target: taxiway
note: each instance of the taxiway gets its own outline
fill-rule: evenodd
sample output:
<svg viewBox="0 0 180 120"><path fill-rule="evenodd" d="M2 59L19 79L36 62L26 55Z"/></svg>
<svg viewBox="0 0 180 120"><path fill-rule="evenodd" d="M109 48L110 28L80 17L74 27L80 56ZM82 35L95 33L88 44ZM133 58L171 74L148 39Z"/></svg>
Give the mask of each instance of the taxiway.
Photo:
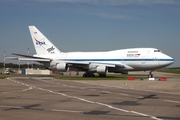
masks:
<svg viewBox="0 0 180 120"><path fill-rule="evenodd" d="M16 119L21 120L28 119L26 120L42 119L47 120L51 119L56 120L62 119L73 120L107 120L111 119L116 120L122 119L131 120L180 120L180 82L176 81L171 82L167 81L166 82L158 81L121 81L102 81L104 80L96 81L78 81L58 80L51 78L25 77L27 78L11 78L0 80L0 118L4 120L9 120ZM168 84L171 85L172 89L168 89Z"/></svg>

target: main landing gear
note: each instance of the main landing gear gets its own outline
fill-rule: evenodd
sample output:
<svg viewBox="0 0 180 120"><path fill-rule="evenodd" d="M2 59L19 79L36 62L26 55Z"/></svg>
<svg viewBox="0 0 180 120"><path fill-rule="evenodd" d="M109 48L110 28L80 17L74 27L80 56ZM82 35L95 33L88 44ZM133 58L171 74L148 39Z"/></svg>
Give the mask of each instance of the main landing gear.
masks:
<svg viewBox="0 0 180 120"><path fill-rule="evenodd" d="M106 74L99 74L99 77L106 77Z"/></svg>
<svg viewBox="0 0 180 120"><path fill-rule="evenodd" d="M83 77L95 77L94 73L85 72L83 75Z"/></svg>
<svg viewBox="0 0 180 120"><path fill-rule="evenodd" d="M95 77L94 73L86 72L83 74L83 77ZM99 77L106 77L106 74L99 74Z"/></svg>

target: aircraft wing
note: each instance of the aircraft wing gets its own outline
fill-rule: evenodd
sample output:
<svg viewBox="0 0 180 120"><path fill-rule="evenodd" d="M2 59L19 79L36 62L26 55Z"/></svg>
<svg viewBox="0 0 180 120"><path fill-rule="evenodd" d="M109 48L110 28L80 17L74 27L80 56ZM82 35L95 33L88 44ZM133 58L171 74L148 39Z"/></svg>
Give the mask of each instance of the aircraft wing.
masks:
<svg viewBox="0 0 180 120"><path fill-rule="evenodd" d="M117 69L123 68L122 69L128 66L121 64L104 63L96 62L92 62L84 61L86 62L78 61L64 61L64 63L68 64L69 68L69 70L82 71L84 71L96 69L99 67L104 66L108 68Z"/></svg>
<svg viewBox="0 0 180 120"><path fill-rule="evenodd" d="M126 67L122 64L117 64L107 63L93 62L88 62L74 61L64 61L64 62L73 66L75 66L80 65L78 66L83 66L88 65L86 66L92 65L96 66L103 65L109 67L119 67L123 68Z"/></svg>
<svg viewBox="0 0 180 120"><path fill-rule="evenodd" d="M76 61L66 60L62 60L57 62L63 62L67 64L72 67L77 68L89 68L91 66L101 66L112 67L116 68L115 67L121 68L125 68L126 65L122 64L118 64L106 63L96 62L82 61L84 62L80 61ZM25 61L29 61L44 62L51 62L52 60L53 59L45 58L37 57L26 55L13 53L11 54L18 56L22 56L20 57L9 57L8 59L18 60Z"/></svg>

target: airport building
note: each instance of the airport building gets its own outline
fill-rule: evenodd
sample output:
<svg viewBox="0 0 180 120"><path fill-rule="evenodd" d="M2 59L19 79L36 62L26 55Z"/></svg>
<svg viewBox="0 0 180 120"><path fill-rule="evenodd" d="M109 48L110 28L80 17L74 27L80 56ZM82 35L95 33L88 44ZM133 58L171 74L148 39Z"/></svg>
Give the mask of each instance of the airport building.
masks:
<svg viewBox="0 0 180 120"><path fill-rule="evenodd" d="M53 73L49 70L45 70L35 69L23 69L21 73L24 74L28 75L29 74L36 74L45 75L49 75Z"/></svg>

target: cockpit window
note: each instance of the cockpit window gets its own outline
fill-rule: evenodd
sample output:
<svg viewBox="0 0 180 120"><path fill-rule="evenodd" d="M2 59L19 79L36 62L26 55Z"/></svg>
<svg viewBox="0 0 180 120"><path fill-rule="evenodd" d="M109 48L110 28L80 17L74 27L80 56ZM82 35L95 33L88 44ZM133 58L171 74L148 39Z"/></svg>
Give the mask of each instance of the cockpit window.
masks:
<svg viewBox="0 0 180 120"><path fill-rule="evenodd" d="M162 52L159 50L154 50L154 52Z"/></svg>

